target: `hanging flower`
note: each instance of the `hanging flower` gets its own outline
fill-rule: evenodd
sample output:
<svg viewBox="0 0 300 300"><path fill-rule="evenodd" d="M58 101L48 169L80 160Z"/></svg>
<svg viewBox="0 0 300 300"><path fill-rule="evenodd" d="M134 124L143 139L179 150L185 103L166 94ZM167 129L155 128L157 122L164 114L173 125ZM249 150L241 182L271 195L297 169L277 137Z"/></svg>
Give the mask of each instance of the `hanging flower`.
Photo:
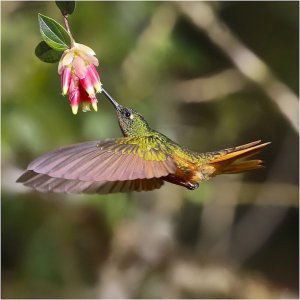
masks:
<svg viewBox="0 0 300 300"><path fill-rule="evenodd" d="M64 95L69 94L69 98L73 114L77 114L79 105L82 102L82 111L90 111L90 104L96 112L97 110L97 102L96 93L100 93L102 89L99 75L96 69L98 65L98 60L95 56L95 52L90 48L84 45L80 44L74 42L74 46L72 48L65 50L60 60L58 67L58 72L61 76L62 94Z"/></svg>

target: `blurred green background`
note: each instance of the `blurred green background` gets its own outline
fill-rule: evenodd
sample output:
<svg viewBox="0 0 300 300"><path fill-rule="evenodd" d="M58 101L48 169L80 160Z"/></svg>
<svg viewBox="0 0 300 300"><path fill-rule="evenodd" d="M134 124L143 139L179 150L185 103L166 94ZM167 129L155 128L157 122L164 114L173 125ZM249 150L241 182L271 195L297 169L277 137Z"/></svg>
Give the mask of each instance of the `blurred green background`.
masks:
<svg viewBox="0 0 300 300"><path fill-rule="evenodd" d="M133 107L145 116L151 126L178 142L198 151L212 151L260 139L273 142L260 156L265 160L266 169L239 175L224 175L201 185L197 191L191 191L169 184L155 192L88 196L82 195L39 194L14 182L30 161L47 151L70 143L121 136L113 107L99 94L99 111L72 115L67 97L61 96L57 64L44 64L34 56L34 48L41 39L38 30L37 13L45 14L62 23L62 18L54 2L1 2L2 130L2 298L286 298L298 298L299 265L298 188L299 179L298 138L298 84L299 2L78 2L76 10L69 20L75 40L94 49L100 62L101 79L107 91L123 105Z"/></svg>

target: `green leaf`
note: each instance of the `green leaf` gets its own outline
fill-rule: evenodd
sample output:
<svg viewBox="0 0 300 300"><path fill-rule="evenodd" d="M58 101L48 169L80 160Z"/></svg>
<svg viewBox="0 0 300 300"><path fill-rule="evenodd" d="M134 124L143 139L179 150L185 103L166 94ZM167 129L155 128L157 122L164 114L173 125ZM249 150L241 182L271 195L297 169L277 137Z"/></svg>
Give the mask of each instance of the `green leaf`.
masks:
<svg viewBox="0 0 300 300"><path fill-rule="evenodd" d="M42 61L48 63L55 63L59 61L63 52L61 51L57 51L51 48L45 41L41 41L37 46L35 49L35 55Z"/></svg>
<svg viewBox="0 0 300 300"><path fill-rule="evenodd" d="M56 4L60 10L63 15L69 15L73 13L75 9L76 5L76 2L74 1L55 1Z"/></svg>
<svg viewBox="0 0 300 300"><path fill-rule="evenodd" d="M38 13L38 18L40 30L43 39L49 46L55 50L62 51L67 49L70 48L71 40L71 38L67 31L59 23L52 19L46 16L39 14Z"/></svg>

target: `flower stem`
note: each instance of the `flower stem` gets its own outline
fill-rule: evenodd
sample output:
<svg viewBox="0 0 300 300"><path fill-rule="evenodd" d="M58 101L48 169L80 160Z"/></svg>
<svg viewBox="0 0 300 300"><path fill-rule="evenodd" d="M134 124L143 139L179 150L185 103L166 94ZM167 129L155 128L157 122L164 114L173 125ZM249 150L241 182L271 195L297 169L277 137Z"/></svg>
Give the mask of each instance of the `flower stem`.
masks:
<svg viewBox="0 0 300 300"><path fill-rule="evenodd" d="M71 40L71 47L75 47L74 46L75 41L70 30L69 24L67 19L68 15L63 15L65 27L66 27L68 33L69 33Z"/></svg>

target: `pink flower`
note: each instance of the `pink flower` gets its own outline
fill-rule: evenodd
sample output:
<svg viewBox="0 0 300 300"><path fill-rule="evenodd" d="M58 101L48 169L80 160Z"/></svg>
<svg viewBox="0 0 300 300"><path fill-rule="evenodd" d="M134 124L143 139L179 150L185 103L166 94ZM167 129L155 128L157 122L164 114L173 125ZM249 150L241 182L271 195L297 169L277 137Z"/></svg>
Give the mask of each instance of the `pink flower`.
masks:
<svg viewBox="0 0 300 300"><path fill-rule="evenodd" d="M61 76L62 94L64 95L69 94L69 98L73 114L77 114L79 105L82 102L82 111L90 111L90 104L96 112L97 110L97 102L96 93L100 93L102 89L99 75L95 67L99 64L94 52L92 49L82 44L74 43L74 47L65 51L60 60L58 67L58 72Z"/></svg>

